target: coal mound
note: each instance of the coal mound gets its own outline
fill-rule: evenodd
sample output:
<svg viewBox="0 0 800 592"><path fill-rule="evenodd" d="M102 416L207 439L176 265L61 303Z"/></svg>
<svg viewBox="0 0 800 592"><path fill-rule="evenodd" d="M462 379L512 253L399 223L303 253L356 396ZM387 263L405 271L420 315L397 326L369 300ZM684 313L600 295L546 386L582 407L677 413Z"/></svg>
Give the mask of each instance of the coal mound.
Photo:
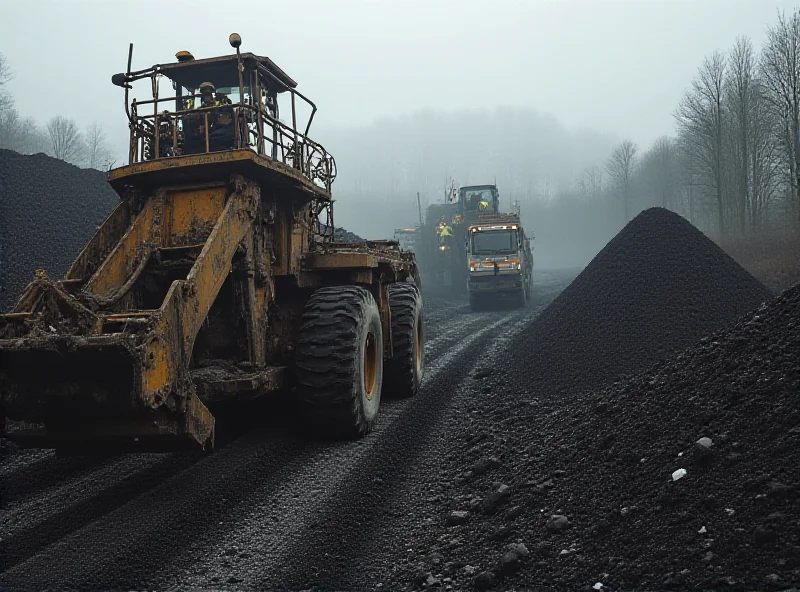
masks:
<svg viewBox="0 0 800 592"><path fill-rule="evenodd" d="M27 284L32 280L35 269L43 268L52 279L61 278L98 227L119 202L119 198L107 182L105 173L92 169L83 169L42 154L22 155L12 151L0 150L0 311L6 312L13 307Z"/></svg>
<svg viewBox="0 0 800 592"><path fill-rule="evenodd" d="M594 388L627 374L635 373L670 354L691 345L706 335L731 323L775 295L712 241L681 216L663 208L651 208L638 215L604 247L583 271L513 344L512 350L518 352L514 363L542 395L572 394L583 388Z"/></svg>
<svg viewBox="0 0 800 592"><path fill-rule="evenodd" d="M336 242L347 243L365 243L367 240L341 227L334 227L334 239Z"/></svg>
<svg viewBox="0 0 800 592"><path fill-rule="evenodd" d="M6 312L14 305L26 286L32 279L35 269L44 268L50 278L61 279L86 243L119 202L119 198L107 182L105 173L92 169L82 169L44 154L22 155L12 151L0 149L0 312ZM338 226L335 230L335 239L340 242L363 243L364 239Z"/></svg>
<svg viewBox="0 0 800 592"><path fill-rule="evenodd" d="M559 548L576 548L560 564L571 581L599 581L626 589L672 587L695 589L784 589L800 583L800 542L796 533L800 524L800 439L800 284L750 314L730 328L703 339L695 347L662 362L625 383L576 397L568 403L568 419L557 413L545 415L538 428L562 443L555 456L532 463L538 476L558 476L550 489L533 485L518 495L516 502L527 508L538 506L568 514L574 526L558 543ZM546 534L544 517L527 512L516 525L530 541Z"/></svg>

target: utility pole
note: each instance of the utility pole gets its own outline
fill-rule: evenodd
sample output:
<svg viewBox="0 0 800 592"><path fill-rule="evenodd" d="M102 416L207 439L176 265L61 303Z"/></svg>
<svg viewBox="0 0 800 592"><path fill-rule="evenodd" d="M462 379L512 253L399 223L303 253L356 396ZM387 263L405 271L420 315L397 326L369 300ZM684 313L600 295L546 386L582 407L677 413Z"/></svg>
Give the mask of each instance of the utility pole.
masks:
<svg viewBox="0 0 800 592"><path fill-rule="evenodd" d="M423 220L421 208L420 195L418 191L417 194L418 209L419 217L419 224L421 228L423 225Z"/></svg>

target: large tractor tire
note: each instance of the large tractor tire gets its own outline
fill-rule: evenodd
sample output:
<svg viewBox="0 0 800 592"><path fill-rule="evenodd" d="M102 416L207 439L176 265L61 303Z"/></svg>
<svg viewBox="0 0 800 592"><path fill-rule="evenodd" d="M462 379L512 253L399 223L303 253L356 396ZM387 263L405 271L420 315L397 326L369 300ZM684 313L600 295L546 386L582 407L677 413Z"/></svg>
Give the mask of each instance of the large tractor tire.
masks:
<svg viewBox="0 0 800 592"><path fill-rule="evenodd" d="M469 307L472 312L481 312L487 310L487 299L485 295L484 296L478 295L473 293L469 295Z"/></svg>
<svg viewBox="0 0 800 592"><path fill-rule="evenodd" d="M321 288L314 293L306 304L301 323L296 354L296 376L298 403L303 417L316 435L341 439L356 439L369 433L375 425L378 415L383 379L383 337L379 310L371 293L364 288L351 286Z"/></svg>
<svg viewBox="0 0 800 592"><path fill-rule="evenodd" d="M417 394L423 377L424 369L424 344L425 340L422 297L416 284L403 282L389 285L389 303L391 318L393 357L386 361L384 393L394 398L408 398Z"/></svg>
<svg viewBox="0 0 800 592"><path fill-rule="evenodd" d="M523 284L519 292L516 297L517 303L518 308L525 308L528 306L529 298L529 292L523 280Z"/></svg>
<svg viewBox="0 0 800 592"><path fill-rule="evenodd" d="M527 307L531 305L532 299L532 293L533 289L532 282L532 278L529 274L523 283L523 293L521 297L521 307Z"/></svg>

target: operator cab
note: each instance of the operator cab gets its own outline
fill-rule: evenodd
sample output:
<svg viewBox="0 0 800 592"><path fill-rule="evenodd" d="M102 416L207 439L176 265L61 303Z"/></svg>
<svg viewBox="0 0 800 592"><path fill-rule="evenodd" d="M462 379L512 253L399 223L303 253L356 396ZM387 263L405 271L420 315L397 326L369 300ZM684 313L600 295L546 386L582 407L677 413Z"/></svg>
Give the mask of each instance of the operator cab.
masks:
<svg viewBox="0 0 800 592"><path fill-rule="evenodd" d="M296 90L297 83L267 57L240 52L241 38L235 33L229 37L229 44L237 50L235 54L197 60L189 51L176 52L176 62L156 65L146 69L132 72L130 68L132 49L131 45L127 72L114 75L111 82L125 89L125 107L130 123L129 165L206 154L245 150L290 168L310 182L328 192L335 176L335 163L322 146L307 137L317 106ZM147 80L149 98L128 100L134 83Z"/></svg>
<svg viewBox="0 0 800 592"><path fill-rule="evenodd" d="M460 188L459 193L459 203L462 214L496 214L499 210L499 193L495 185L479 185L477 186L469 186ZM481 202L486 202L489 206L485 209L480 209Z"/></svg>

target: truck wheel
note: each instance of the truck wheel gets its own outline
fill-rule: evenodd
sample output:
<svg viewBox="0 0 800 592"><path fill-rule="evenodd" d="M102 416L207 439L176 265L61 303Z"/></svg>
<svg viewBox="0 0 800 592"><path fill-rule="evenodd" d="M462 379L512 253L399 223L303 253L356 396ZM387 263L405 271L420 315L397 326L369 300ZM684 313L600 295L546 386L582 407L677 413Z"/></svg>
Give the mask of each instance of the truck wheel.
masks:
<svg viewBox="0 0 800 592"><path fill-rule="evenodd" d="M393 357L385 362L385 394L395 398L406 398L414 396L418 391L423 377L424 367L424 339L423 305L420 291L411 283L397 283L389 285L389 303L391 318Z"/></svg>
<svg viewBox="0 0 800 592"><path fill-rule="evenodd" d="M528 301L529 300L528 296L529 296L527 288L523 281L523 285L517 297L518 299L518 305L521 309L527 307Z"/></svg>
<svg viewBox="0 0 800 592"><path fill-rule="evenodd" d="M469 302L470 310L474 312L479 312L484 310L486 302L484 298L475 294L469 294Z"/></svg>
<svg viewBox="0 0 800 592"><path fill-rule="evenodd" d="M371 293L364 288L351 286L321 288L314 293L306 304L301 323L296 354L296 378L299 407L309 426L325 436L350 439L364 436L372 430L377 420L383 379L383 337L379 310Z"/></svg>

